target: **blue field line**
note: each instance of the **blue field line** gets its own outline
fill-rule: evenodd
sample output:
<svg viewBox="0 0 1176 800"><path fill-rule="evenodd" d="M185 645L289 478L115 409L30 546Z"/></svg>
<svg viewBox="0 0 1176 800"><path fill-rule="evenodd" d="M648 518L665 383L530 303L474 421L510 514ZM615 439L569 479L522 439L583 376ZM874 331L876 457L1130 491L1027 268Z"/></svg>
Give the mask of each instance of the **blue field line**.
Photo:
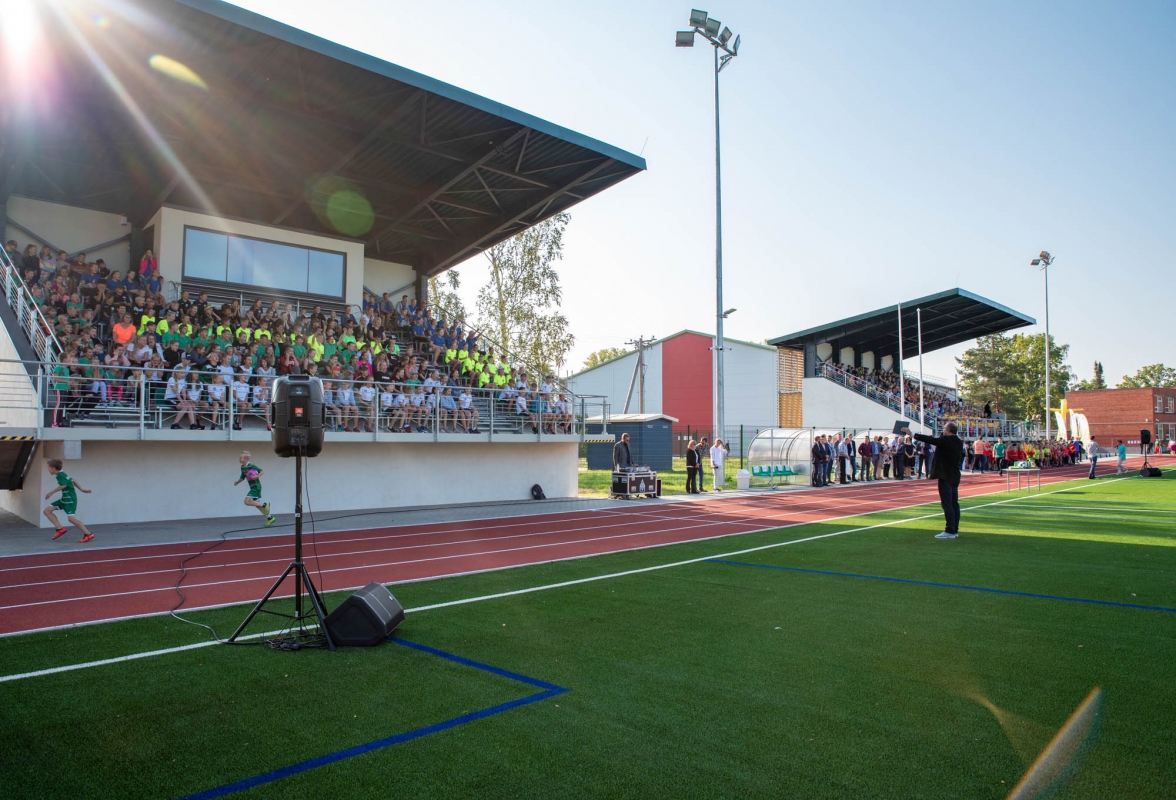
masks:
<svg viewBox="0 0 1176 800"><path fill-rule="evenodd" d="M1176 613L1176 608L1062 596L962 585L871 575L752 563L718 559L708 559L707 563L712 563L823 575L853 578L945 588L1059 601Z"/></svg>
<svg viewBox="0 0 1176 800"><path fill-rule="evenodd" d="M567 688L468 659L414 642L389 637L389 641L461 664L542 689L540 692L414 730L398 734L307 760L259 775L186 796L183 800L202 800L221 797L285 778L316 768L452 728L550 698L569 691Z"/></svg>

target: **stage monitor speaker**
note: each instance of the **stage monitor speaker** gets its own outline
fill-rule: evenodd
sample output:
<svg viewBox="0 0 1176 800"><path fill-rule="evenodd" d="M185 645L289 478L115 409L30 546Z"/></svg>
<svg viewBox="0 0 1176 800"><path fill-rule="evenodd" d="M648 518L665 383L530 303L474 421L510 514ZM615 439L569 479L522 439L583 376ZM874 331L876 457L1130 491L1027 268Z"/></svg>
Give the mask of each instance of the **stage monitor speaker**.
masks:
<svg viewBox="0 0 1176 800"><path fill-rule="evenodd" d="M1162 472L1159 468L1153 467L1145 467L1139 472L1140 477L1162 477Z"/></svg>
<svg viewBox="0 0 1176 800"><path fill-rule="evenodd" d="M326 617L326 625L336 646L374 646L386 639L405 618L404 609L383 584L373 582L354 593Z"/></svg>
<svg viewBox="0 0 1176 800"><path fill-rule="evenodd" d="M1149 429L1141 429L1140 434L1140 440L1141 444L1146 445L1150 444L1152 440L1152 431Z"/></svg>

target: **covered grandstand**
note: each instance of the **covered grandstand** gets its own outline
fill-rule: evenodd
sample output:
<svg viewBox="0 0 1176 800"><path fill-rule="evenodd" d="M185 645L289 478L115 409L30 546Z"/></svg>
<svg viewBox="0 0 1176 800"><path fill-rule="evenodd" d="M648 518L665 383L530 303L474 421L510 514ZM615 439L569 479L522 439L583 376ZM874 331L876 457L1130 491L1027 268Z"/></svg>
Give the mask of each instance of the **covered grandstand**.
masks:
<svg viewBox="0 0 1176 800"><path fill-rule="evenodd" d="M102 262L103 275L156 268L160 302L207 294L210 306L280 306L292 326L320 317L368 326L368 308L403 297L451 333L457 328L428 305L427 279L645 169L644 159L566 128L217 0L99 0L66 4L35 4L37 28L27 33L38 58L20 63L6 51L0 136L0 207L8 239L62 256L60 279L82 289L73 261ZM8 454L2 454L4 487L3 506L28 519L37 519L36 498L47 457L100 458L130 464L182 453L189 473L250 441L259 449L269 439L264 414L229 410L219 429L207 411L181 430L157 404L174 363L157 378L126 370L127 395L95 377L48 310L47 295L22 269L18 252L0 257L4 292L3 388ZM373 505L465 501L519 498L542 476L549 496L575 494L576 449L584 417L604 412L565 394L565 406L536 418L500 397L498 382L473 380L481 370L541 384L543 376L479 334L453 391L471 386L473 414L446 416L440 400L407 422L370 400L370 414L327 434L343 464L361 459L403 482L392 490L375 476L361 490ZM421 375L451 366L407 320L377 335L366 329L357 339ZM112 475L108 502L93 514L95 522L204 516L196 497L133 510L119 506ZM97 340L113 345L109 323L72 314L69 336L92 320ZM466 486L459 495L420 474L443 466ZM85 396L63 415L52 374L63 368L66 402ZM359 376L347 373L350 390L361 395ZM252 377L248 407L260 408Z"/></svg>
<svg viewBox="0 0 1176 800"><path fill-rule="evenodd" d="M955 288L768 340L768 344L778 347L780 384L779 399L779 423L785 428L889 428L898 415L932 430L947 418L979 416L979 410L967 407L947 380L925 381L926 404L919 408L916 386L919 376L904 365L923 353L1036 323L1033 318L963 289Z"/></svg>

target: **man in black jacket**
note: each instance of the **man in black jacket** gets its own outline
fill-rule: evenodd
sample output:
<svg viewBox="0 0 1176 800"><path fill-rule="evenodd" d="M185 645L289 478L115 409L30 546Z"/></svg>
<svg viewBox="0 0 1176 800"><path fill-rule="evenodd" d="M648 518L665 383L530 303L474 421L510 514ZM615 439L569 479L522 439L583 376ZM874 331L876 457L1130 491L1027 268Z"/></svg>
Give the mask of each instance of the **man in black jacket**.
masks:
<svg viewBox="0 0 1176 800"><path fill-rule="evenodd" d="M705 493L706 473L706 464L709 460L710 445L707 437L702 437L699 441L696 450L698 458L697 486L700 493Z"/></svg>
<svg viewBox="0 0 1176 800"><path fill-rule="evenodd" d="M630 437L628 433L623 433L619 442L614 445L613 454L613 467L614 471L618 471L630 469L633 466L629 441Z"/></svg>
<svg viewBox="0 0 1176 800"><path fill-rule="evenodd" d="M934 437L922 434L914 434L915 439L935 447L935 456L931 466L929 477L938 479L938 488L945 519L945 528L943 532L936 534L936 538L947 539L958 538L960 518L960 508L958 496L958 489L961 478L961 466L964 455L963 442L956 436L957 428L955 422L947 422L944 427L944 436ZM909 428L904 428L903 433L910 434Z"/></svg>

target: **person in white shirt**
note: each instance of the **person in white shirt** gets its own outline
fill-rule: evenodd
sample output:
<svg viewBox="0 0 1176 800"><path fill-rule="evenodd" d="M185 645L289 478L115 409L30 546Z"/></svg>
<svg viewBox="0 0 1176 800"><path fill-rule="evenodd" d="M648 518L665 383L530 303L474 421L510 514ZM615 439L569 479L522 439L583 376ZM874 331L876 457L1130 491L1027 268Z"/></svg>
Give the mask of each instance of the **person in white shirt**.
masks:
<svg viewBox="0 0 1176 800"><path fill-rule="evenodd" d="M721 491L724 487L725 482L724 465L725 458L727 454L727 449L722 439L716 439L714 445L710 450L710 456L713 472L713 486L716 491Z"/></svg>
<svg viewBox="0 0 1176 800"><path fill-rule="evenodd" d="M406 429L411 430L411 425L407 422L410 402L405 394L403 385L399 385L392 402L391 425L393 431L398 431L402 429Z"/></svg>
<svg viewBox="0 0 1176 800"><path fill-rule="evenodd" d="M336 396L336 401L339 408L343 426L343 431L359 432L358 423L358 409L356 405L354 389L350 381L340 381ZM354 420L354 428L351 426Z"/></svg>
<svg viewBox="0 0 1176 800"><path fill-rule="evenodd" d="M325 418L329 418L331 430L338 430L340 426L339 419L340 411L336 401L336 394L333 381L323 380L324 394L324 400Z"/></svg>
<svg viewBox="0 0 1176 800"><path fill-rule="evenodd" d="M391 390L391 385L381 385L379 395L379 401L382 419L388 420L393 412L393 404L395 395Z"/></svg>
<svg viewBox="0 0 1176 800"><path fill-rule="evenodd" d="M413 393L409 396L410 404L408 415L409 424L411 428L415 428L416 432L423 432L427 433L428 429L424 427L427 412L424 403L425 397L423 393L423 387L419 384L414 386Z"/></svg>
<svg viewBox="0 0 1176 800"><path fill-rule="evenodd" d="M253 404L261 414L266 421L267 430L272 430L269 413L270 407L270 395L271 389L267 378L263 377L258 379L258 383L253 388Z"/></svg>
<svg viewBox="0 0 1176 800"><path fill-rule="evenodd" d="M183 368L179 368L172 375L167 382L164 399L166 404L178 410L171 426L173 430L181 428L180 422L184 416L188 416L190 424L189 429L194 430L199 429L196 422L193 407L187 397L187 373Z"/></svg>
<svg viewBox="0 0 1176 800"><path fill-rule="evenodd" d="M233 426L233 430L242 430L242 426L244 417L251 407L250 396L251 398L251 389L244 374L239 374L232 384L231 391L236 413L236 420Z"/></svg>
<svg viewBox="0 0 1176 800"><path fill-rule="evenodd" d="M186 398L191 406L193 411L199 412L207 406L203 401L204 387L197 375L192 375L192 378L188 382L186 393ZM203 426L198 424L197 429L203 429Z"/></svg>
<svg viewBox="0 0 1176 800"><path fill-rule="evenodd" d="M226 393L226 387L223 376L218 370L213 376L211 383L209 383L207 388L211 410L211 429L216 431L222 408L227 412Z"/></svg>
<svg viewBox="0 0 1176 800"><path fill-rule="evenodd" d="M472 395L469 388L467 387L462 390L457 402L458 408L457 417L461 426L469 433L479 433L478 427L479 423L479 415L477 410L472 403Z"/></svg>
<svg viewBox="0 0 1176 800"><path fill-rule="evenodd" d="M360 385L359 392L359 407L361 414L364 418L363 425L363 431L372 432L372 420L375 416L376 389L373 383L369 380Z"/></svg>

